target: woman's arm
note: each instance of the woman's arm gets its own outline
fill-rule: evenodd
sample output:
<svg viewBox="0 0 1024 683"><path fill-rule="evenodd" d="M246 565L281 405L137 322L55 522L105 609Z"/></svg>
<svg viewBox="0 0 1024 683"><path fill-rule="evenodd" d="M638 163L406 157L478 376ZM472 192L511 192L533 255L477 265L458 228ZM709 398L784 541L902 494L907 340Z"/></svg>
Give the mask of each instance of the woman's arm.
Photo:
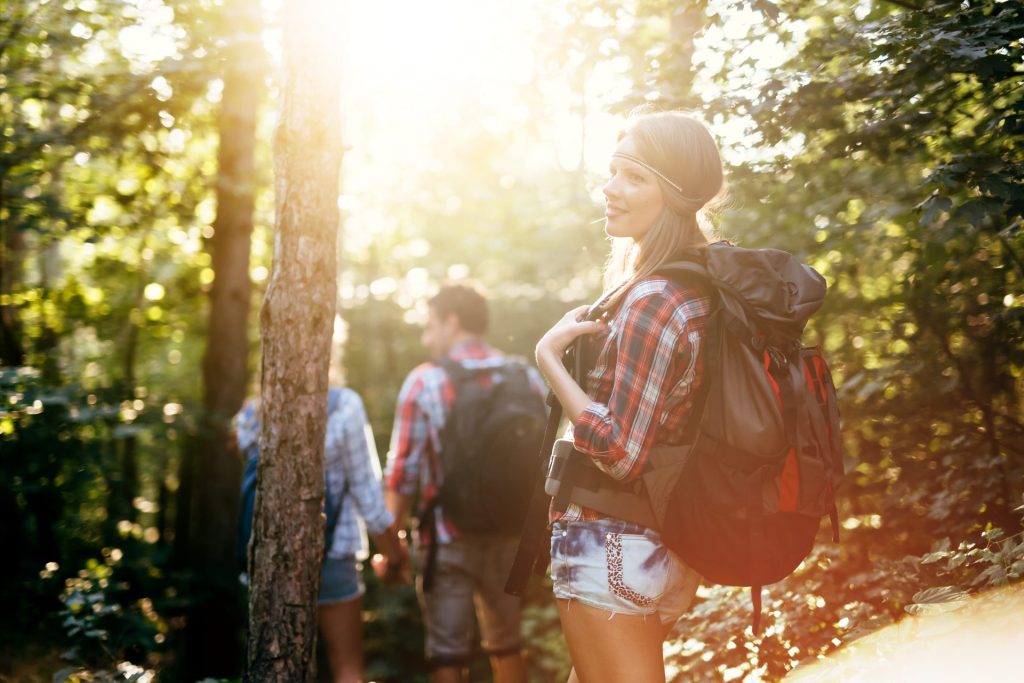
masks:
<svg viewBox="0 0 1024 683"><path fill-rule="evenodd" d="M408 573L409 559L407 548L398 535L398 528L391 513L385 504L381 478L380 463L361 398L352 392L350 410L344 414L337 446L344 448L342 464L354 503L364 521L377 549L387 557L386 573L390 579L398 579Z"/></svg>
<svg viewBox="0 0 1024 683"><path fill-rule="evenodd" d="M585 406L574 426L573 435L576 448L589 455L599 467L616 479L628 479L639 475L651 447L654 443L664 416L664 407L669 399L687 404L696 376L701 334L701 320L708 310L708 302L695 291L676 288L668 289L666 281L644 281L634 287L616 316L613 344L615 356L610 366L614 368L610 389L600 402L593 401Z"/></svg>
<svg viewBox="0 0 1024 683"><path fill-rule="evenodd" d="M335 417L337 428L331 431L329 441L330 445L340 450L340 463L345 479L349 484L349 493L359 514L364 520L369 534L379 534L385 531L392 525L393 517L385 505L381 479L380 465L361 399L354 393L350 393L350 404Z"/></svg>

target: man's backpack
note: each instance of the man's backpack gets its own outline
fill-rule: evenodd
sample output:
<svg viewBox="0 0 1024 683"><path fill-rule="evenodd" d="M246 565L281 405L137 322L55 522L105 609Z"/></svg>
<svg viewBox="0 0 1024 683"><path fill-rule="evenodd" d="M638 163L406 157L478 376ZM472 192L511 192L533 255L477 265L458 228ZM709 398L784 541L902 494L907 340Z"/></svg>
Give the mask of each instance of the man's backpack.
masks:
<svg viewBox="0 0 1024 683"><path fill-rule="evenodd" d="M506 359L502 364L470 369L448 357L440 363L454 387L454 399L440 437L441 449L440 459L444 475L442 486L432 504L440 507L445 518L461 532L471 534L512 535L520 531L538 468L536 454L542 441L546 415L544 401L531 384L526 364L519 359Z"/></svg>
<svg viewBox="0 0 1024 683"><path fill-rule="evenodd" d="M811 551L822 515L830 514L835 538L839 535L834 496L843 476L837 403L831 376L819 349L802 348L800 338L808 319L822 305L826 287L822 276L787 253L772 249L749 250L718 242L692 254L692 258L662 266L657 274L700 286L710 294L714 304L707 321L703 376L681 446L654 447L638 482L616 482L595 467L589 457L576 453L554 503L561 510L569 501L659 530L664 544L709 581L726 585L751 586L755 606L754 631L759 627L761 586L779 581L793 571Z"/></svg>
<svg viewBox="0 0 1024 683"><path fill-rule="evenodd" d="M248 443L240 444L246 462L242 480L237 535L236 558L242 569L247 566L248 547L251 536L255 503L259 456L259 442L258 437ZM347 492L348 482L344 483L341 491L331 491L325 477L325 491L324 512L326 519L324 530L324 555L330 550L335 530L339 520L344 497ZM342 389L333 387L328 389L327 404L328 420L341 406L343 393ZM250 402L242 411L257 411L256 405ZM249 415L250 420L259 420L255 415Z"/></svg>

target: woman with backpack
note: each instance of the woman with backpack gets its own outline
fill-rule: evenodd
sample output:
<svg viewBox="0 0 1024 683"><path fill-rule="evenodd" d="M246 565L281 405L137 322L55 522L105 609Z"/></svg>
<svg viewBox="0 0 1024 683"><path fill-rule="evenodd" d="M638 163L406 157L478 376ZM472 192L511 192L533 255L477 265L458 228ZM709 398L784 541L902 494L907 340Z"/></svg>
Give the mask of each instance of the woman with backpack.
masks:
<svg viewBox="0 0 1024 683"><path fill-rule="evenodd" d="M707 292L695 285L680 283L655 273L661 265L679 259L684 251L707 246L709 240L701 226L701 211L720 196L723 188L722 163L714 140L702 124L679 111L634 115L622 133L610 163L610 177L603 189L606 200L606 232L614 244L605 275L605 292L595 305L571 310L536 344L537 363L570 420L572 446L603 474L625 483L639 478L653 447L682 444L704 365L705 322L712 306ZM665 681L662 643L678 617L688 609L701 577L666 548L656 530L571 503L564 510L552 509L551 563L554 592L574 667L569 682ZM582 335L588 335L583 346L593 364L581 387L562 363L564 352Z"/></svg>

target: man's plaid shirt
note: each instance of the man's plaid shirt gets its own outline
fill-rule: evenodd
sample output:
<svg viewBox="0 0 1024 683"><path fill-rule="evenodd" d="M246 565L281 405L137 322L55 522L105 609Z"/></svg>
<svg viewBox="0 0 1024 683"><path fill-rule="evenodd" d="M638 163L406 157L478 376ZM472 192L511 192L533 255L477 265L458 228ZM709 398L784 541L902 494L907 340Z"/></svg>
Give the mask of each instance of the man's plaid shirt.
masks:
<svg viewBox="0 0 1024 683"><path fill-rule="evenodd" d="M426 362L413 369L404 382L399 394L385 475L385 484L389 489L401 494L412 496L419 492L419 508L421 513L436 495L443 481L443 474L440 461L441 446L440 438L455 395L453 384L441 366L434 362ZM480 341L463 342L450 350L449 357L470 369L498 368L506 362L506 356L500 351ZM438 508L436 515L436 537L439 543L446 543L458 536L458 532L444 517L444 509ZM538 372L530 366L528 372L531 382L541 396L545 395L546 388ZM421 541L428 542L432 539L430 530L420 528ZM481 381L490 381L491 377L488 373L480 373Z"/></svg>
<svg viewBox="0 0 1024 683"><path fill-rule="evenodd" d="M703 375L703 353L704 327L711 303L701 290L653 275L633 285L608 323L610 332L594 336L588 341L599 349L594 367L588 375L585 388L592 401L584 410L569 436L578 450L589 455L599 468L618 480L629 480L641 475L651 446L678 444L692 407L692 400ZM602 516L572 503L564 514L552 511L552 521L594 520Z"/></svg>

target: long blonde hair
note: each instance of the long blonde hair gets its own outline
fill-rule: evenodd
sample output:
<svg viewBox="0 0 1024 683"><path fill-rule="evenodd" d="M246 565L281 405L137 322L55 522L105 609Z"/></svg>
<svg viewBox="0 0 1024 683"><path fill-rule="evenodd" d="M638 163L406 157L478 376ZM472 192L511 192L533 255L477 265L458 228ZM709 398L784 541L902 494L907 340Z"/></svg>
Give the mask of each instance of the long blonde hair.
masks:
<svg viewBox="0 0 1024 683"><path fill-rule="evenodd" d="M611 251L604 273L604 293L598 306L602 310L612 310L634 283L656 271L662 265L678 257L683 249L708 245L711 228L707 213L724 199L724 178L721 158L716 144L706 127L696 119L680 111L634 113L618 138L630 137L643 161L655 170L666 207L640 241L629 238L613 238Z"/></svg>

